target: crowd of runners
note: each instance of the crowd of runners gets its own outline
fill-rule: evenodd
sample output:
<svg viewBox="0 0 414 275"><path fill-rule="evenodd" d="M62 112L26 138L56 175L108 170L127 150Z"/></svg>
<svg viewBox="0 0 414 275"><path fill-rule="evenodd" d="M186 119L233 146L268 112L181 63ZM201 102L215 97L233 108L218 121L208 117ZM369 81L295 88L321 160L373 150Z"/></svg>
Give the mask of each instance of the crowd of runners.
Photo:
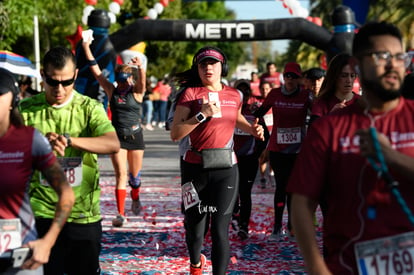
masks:
<svg viewBox="0 0 414 275"><path fill-rule="evenodd" d="M230 84L224 81L230 69L226 55L221 49L208 45L195 52L190 69L170 77L178 88L168 114L165 109L169 91L166 78L157 84L156 89L163 90L155 125L144 109L149 84L141 60L137 57L116 69L116 83L111 83L105 78L90 48L91 39L83 41L82 46L91 72L109 98L111 118L99 102L77 92L73 87L78 74L74 53L63 47L52 48L44 55L41 73L45 91L20 100L20 91L13 75L5 70L0 70L0 102L2 113L0 127L0 168L4 176L0 185L0 273L29 275L36 274L100 274L99 256L101 249L102 221L100 205L98 154L110 154L115 174L114 195L117 207L112 226L121 227L128 222L125 211L128 189L132 200L131 211L138 216L141 210L140 192L145 145L143 130L153 130L153 126L167 127L172 140L179 142L182 198L186 244L190 261L190 275L202 274L207 258L201 252L207 230L211 235L211 258L213 274L225 274L230 259L229 228L232 220L237 222L239 240L248 241L252 207L251 192L257 175L263 188L268 184L274 189L274 222L268 230L268 241L278 242L285 234L295 239L299 245L308 274L369 274L374 270L400 274L399 270L412 270L414 255L412 245L414 217L411 211L414 207L412 180L414 176L414 104L411 100L413 86L409 83L411 57L404 51L401 33L394 25L383 22L374 22L363 25L353 39L353 53L339 53L330 60L326 68L304 68L294 60L284 64L279 72L275 63L267 62L265 73L251 72L251 79L240 79ZM315 210L319 206L323 215L323 248L318 247L315 237ZM385 257L402 259L387 265L382 263ZM16 253L22 253L24 260L19 263L12 257ZM284 225L283 215L287 209L288 219Z"/></svg>

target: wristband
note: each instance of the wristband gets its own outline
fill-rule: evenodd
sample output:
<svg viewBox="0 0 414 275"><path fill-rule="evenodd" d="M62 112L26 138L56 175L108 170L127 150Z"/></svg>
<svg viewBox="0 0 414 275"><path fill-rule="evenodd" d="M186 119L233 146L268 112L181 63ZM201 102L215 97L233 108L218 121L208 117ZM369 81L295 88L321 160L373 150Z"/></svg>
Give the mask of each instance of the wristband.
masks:
<svg viewBox="0 0 414 275"><path fill-rule="evenodd" d="M89 66L93 66L98 64L96 60L95 59L93 60L87 60Z"/></svg>
<svg viewBox="0 0 414 275"><path fill-rule="evenodd" d="M67 142L67 147L71 147L72 145L71 137L70 137L69 133L65 133L62 135L66 138Z"/></svg>

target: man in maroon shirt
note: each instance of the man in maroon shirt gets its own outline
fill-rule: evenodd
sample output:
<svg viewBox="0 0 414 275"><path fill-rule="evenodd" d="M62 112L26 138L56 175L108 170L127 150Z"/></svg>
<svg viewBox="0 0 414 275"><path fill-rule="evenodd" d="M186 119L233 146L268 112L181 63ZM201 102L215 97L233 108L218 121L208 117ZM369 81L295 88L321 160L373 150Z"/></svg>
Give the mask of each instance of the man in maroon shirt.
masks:
<svg viewBox="0 0 414 275"><path fill-rule="evenodd" d="M278 72L277 73L277 68L276 64L272 62L268 62L266 65L267 71L260 76L260 82L267 82L271 83L273 89L274 88L279 88L283 83L282 75Z"/></svg>
<svg viewBox="0 0 414 275"><path fill-rule="evenodd" d="M411 119L414 115L414 103L401 97L400 90L408 60L407 55L404 51L400 32L393 24L373 22L363 26L355 36L353 44L353 54L360 73L360 78L363 91L362 99L356 103L315 121L311 126L303 144L288 185L287 191L292 193L292 224L309 274L370 274L404 274L413 273L413 234L412 215L406 213L400 205L402 201L406 202L408 211L414 208L414 184L414 123ZM319 201L325 201L327 207L324 213L324 256L322 257L315 238L315 231L313 223L313 214ZM379 173L386 164L389 168L389 173L399 183L398 188L402 195L403 200L397 200L390 192L389 180ZM379 150L384 160L381 164Z"/></svg>

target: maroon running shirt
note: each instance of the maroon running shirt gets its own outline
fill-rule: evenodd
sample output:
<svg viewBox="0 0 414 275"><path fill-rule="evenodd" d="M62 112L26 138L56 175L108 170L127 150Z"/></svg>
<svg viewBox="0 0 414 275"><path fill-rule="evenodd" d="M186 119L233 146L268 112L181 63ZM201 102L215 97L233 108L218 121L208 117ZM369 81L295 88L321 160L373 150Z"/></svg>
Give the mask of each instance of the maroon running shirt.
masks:
<svg viewBox="0 0 414 275"><path fill-rule="evenodd" d="M287 191L291 193L297 193L318 201L323 200L327 205L327 211L324 215L323 239L326 249L325 260L333 274L350 274L345 265L350 266L357 275L357 270L354 252L354 244L358 242L397 234L413 230L412 226L395 199L390 196L392 202L376 204L376 219L367 219L367 197L377 184L383 183L382 179L378 178L377 172L371 167L366 158L360 156L359 145L359 139L354 135L358 129L369 128L372 122L378 132L387 136L395 149L404 154L414 157L414 101L409 101L401 98L398 107L386 113L372 114L372 120L367 116L359 104L354 104L317 120L311 125L297 160L288 185ZM400 177L391 170L391 174L400 182L399 188L410 209L414 211L414 184Z"/></svg>

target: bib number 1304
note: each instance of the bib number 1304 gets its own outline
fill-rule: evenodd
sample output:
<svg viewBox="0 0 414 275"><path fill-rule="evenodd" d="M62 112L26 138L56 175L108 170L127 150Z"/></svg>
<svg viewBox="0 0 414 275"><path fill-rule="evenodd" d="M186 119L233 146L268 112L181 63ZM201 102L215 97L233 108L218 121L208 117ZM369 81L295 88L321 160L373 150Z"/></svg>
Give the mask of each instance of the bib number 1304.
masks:
<svg viewBox="0 0 414 275"><path fill-rule="evenodd" d="M277 143L280 144L292 144L301 143L301 129L300 127L297 127L293 128L277 128Z"/></svg>
<svg viewBox="0 0 414 275"><path fill-rule="evenodd" d="M403 275L414 274L414 232L410 232L394 236L359 243L355 245L355 252L356 252L359 274L364 275Z"/></svg>

